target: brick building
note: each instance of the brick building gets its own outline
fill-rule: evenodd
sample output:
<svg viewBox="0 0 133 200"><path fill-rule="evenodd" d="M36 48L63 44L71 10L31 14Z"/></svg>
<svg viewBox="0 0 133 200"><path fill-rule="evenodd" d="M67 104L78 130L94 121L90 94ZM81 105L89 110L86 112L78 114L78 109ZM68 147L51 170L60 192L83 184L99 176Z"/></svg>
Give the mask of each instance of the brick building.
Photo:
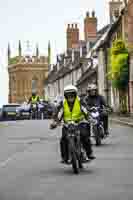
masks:
<svg viewBox="0 0 133 200"><path fill-rule="evenodd" d="M64 87L68 84L73 84L78 86L80 94L85 91L86 88L91 75L91 80L92 80L96 82L97 75L96 77L96 70L88 69L89 67L89 63L88 65L89 60L86 57L90 51L90 50L95 44L97 40L101 37L108 27L109 26L106 26L100 30L98 32L97 27L97 18L94 11L91 12L93 13L86 12L86 15L84 19L84 40L80 40L79 33L79 29L77 24L69 24L67 25L66 34L66 41L67 47L66 52L62 54L57 56L57 60L56 64L53 69L49 74L48 78L45 83L45 91L46 95L53 99L57 96L59 95L63 95L63 91ZM89 72L92 70L94 73Z"/></svg>
<svg viewBox="0 0 133 200"><path fill-rule="evenodd" d="M129 65L130 63L130 68L129 72L130 70L129 83L129 95L130 99L129 104L130 108L130 112L133 116L133 0L129 0L128 3L127 9L128 13L128 42L129 46L130 58Z"/></svg>

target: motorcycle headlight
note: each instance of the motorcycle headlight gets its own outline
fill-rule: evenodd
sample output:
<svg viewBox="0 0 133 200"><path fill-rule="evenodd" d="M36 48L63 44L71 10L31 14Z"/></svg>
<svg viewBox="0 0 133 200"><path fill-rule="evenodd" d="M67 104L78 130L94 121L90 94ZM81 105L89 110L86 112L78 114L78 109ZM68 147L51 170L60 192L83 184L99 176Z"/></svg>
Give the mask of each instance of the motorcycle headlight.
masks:
<svg viewBox="0 0 133 200"><path fill-rule="evenodd" d="M33 108L36 108L36 104L33 104Z"/></svg>
<svg viewBox="0 0 133 200"><path fill-rule="evenodd" d="M20 110L16 109L16 113L19 113L19 111Z"/></svg>
<svg viewBox="0 0 133 200"><path fill-rule="evenodd" d="M99 113L98 112L94 112L90 114L93 116L91 117L95 118L99 117Z"/></svg>

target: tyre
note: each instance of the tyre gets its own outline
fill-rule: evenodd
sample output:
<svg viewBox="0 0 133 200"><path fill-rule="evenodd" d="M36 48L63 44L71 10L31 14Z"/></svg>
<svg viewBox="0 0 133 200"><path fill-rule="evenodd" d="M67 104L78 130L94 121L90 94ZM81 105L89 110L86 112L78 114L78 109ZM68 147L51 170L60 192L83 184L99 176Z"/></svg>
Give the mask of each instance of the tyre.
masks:
<svg viewBox="0 0 133 200"><path fill-rule="evenodd" d="M69 149L71 153L71 158L73 171L75 174L79 174L79 169L80 169L79 165L79 161L78 156L76 150L74 139L70 139L72 140L69 140L69 148L71 149Z"/></svg>
<svg viewBox="0 0 133 200"><path fill-rule="evenodd" d="M96 146L100 146L101 144L101 137L99 133L98 127L94 127L94 131L95 135Z"/></svg>
<svg viewBox="0 0 133 200"><path fill-rule="evenodd" d="M79 168L80 168L79 164L79 160L78 160L75 152L73 152L72 155L72 163L73 171L75 174L79 174Z"/></svg>
<svg viewBox="0 0 133 200"><path fill-rule="evenodd" d="M79 168L82 169L83 169L83 166L81 158L78 160Z"/></svg>
<svg viewBox="0 0 133 200"><path fill-rule="evenodd" d="M98 135L96 138L96 146L100 146L101 144L101 139Z"/></svg>
<svg viewBox="0 0 133 200"><path fill-rule="evenodd" d="M102 125L100 125L99 128L99 134L102 139L104 138L105 134L104 133L104 129Z"/></svg>
<svg viewBox="0 0 133 200"><path fill-rule="evenodd" d="M43 113L39 112L37 114L37 119L41 120L42 118L42 114Z"/></svg>

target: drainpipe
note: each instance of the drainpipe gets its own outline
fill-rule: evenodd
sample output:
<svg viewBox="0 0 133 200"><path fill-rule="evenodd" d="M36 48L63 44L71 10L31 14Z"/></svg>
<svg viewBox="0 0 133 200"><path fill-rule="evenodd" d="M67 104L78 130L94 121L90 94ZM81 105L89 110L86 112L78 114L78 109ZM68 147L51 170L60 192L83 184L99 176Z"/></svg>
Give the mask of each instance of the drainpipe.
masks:
<svg viewBox="0 0 133 200"><path fill-rule="evenodd" d="M104 53L105 59L105 64L106 68L105 69L107 74L108 70L108 65L107 67L108 63L108 50L107 52L108 47L106 44L105 49L105 55ZM107 104L109 104L109 82L107 78L106 79L106 94L107 100Z"/></svg>
<svg viewBox="0 0 133 200"><path fill-rule="evenodd" d="M131 104L130 99L130 54L128 57L128 108L129 114L131 112L130 107L130 102Z"/></svg>

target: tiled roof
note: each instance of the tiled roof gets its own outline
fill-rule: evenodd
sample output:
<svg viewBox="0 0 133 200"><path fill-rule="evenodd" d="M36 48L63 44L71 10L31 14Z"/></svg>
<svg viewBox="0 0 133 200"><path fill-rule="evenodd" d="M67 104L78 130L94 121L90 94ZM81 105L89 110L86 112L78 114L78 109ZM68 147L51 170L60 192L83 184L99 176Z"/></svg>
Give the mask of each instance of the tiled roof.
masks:
<svg viewBox="0 0 133 200"><path fill-rule="evenodd" d="M106 32L104 32L104 34L99 37L92 48L89 52L86 57L88 58L91 57L92 53L98 49L100 47L98 46L102 46L101 45L105 40L108 35L108 34L110 30L110 25L107 30L106 28Z"/></svg>
<svg viewBox="0 0 133 200"><path fill-rule="evenodd" d="M63 76L71 71L70 66L71 65L65 65L67 66L63 66L58 72L58 77L57 75L56 80L59 78L63 77Z"/></svg>
<svg viewBox="0 0 133 200"><path fill-rule="evenodd" d="M98 50L98 48L99 48L107 42L111 33L112 33L117 26L120 20L121 20L121 15L113 24L105 26L105 27L98 32L99 33L103 33L97 40L90 51L87 55L86 58L88 58L92 57L92 54L93 52ZM97 64L97 67L93 68L88 68L82 75L77 82L77 85L81 84L83 81L94 73L96 72L98 66Z"/></svg>
<svg viewBox="0 0 133 200"><path fill-rule="evenodd" d="M98 34L103 35L109 27L110 25L108 23L107 25L100 29L97 33Z"/></svg>
<svg viewBox="0 0 133 200"><path fill-rule="evenodd" d="M81 83L87 79L95 73L97 72L97 67L95 68L91 69L93 68L89 68L85 71L77 82L77 86L81 84Z"/></svg>
<svg viewBox="0 0 133 200"><path fill-rule="evenodd" d="M96 48L100 48L106 44L109 40L112 34L120 22L121 20L121 16L119 16L119 17L114 23L110 25L108 30L106 34L105 35L105 36L102 40L98 47Z"/></svg>
<svg viewBox="0 0 133 200"><path fill-rule="evenodd" d="M82 60L84 60L88 58L88 56L85 57L87 58L80 58L73 63L70 61L65 67L63 63L62 64L61 68L57 72L53 71L51 71L49 75L48 76L48 77L45 82L45 84L47 84L51 82L53 82L64 76L69 73L71 73L72 70L75 70L81 67ZM104 39L104 38L106 35L109 29L109 25L104 26L102 29L101 28L98 32L99 36L100 35L97 39L93 46L88 55L92 52L91 51L96 49L101 43ZM80 41L80 43L84 44L86 42L84 41ZM91 69L87 69L85 73L85 76L87 72L88 74L88 70L89 70ZM64 54L60 55L63 56L63 55ZM73 68L71 67L72 65L73 67ZM101 35L102 33L102 37ZM83 80L83 77L82 78Z"/></svg>
<svg viewBox="0 0 133 200"><path fill-rule="evenodd" d="M48 76L44 83L45 85L49 83L53 82L53 80L57 73L55 70L52 70L48 75Z"/></svg>

